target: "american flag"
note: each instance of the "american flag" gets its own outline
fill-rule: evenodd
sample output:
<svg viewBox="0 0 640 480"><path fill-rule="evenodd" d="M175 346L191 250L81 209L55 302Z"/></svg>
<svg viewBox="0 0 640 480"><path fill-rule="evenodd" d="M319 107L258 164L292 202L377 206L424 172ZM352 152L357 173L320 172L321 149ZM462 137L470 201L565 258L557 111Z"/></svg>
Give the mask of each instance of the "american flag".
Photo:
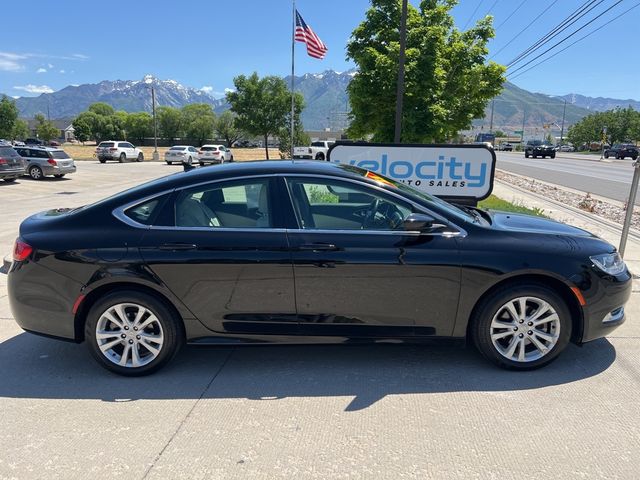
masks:
<svg viewBox="0 0 640 480"><path fill-rule="evenodd" d="M327 47L305 22L297 10L296 11L296 17L295 40L306 44L308 55L314 58L323 59L327 51Z"/></svg>

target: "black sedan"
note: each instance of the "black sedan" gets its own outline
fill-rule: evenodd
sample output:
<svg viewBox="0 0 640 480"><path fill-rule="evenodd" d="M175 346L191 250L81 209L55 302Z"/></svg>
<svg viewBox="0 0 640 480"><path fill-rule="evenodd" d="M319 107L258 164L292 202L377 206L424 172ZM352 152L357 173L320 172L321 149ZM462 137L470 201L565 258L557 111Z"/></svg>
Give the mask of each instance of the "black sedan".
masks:
<svg viewBox="0 0 640 480"><path fill-rule="evenodd" d="M227 164L178 173L143 185L86 207L46 211L28 218L21 225L8 278L10 304L15 318L23 330L86 344L97 361L110 370L126 375L148 374L166 364L184 343L205 344L408 342L450 338L471 341L487 359L502 367L522 370L543 366L557 357L570 341L580 344L604 336L624 321L624 306L631 293L631 276L613 246L585 231L542 218L456 206L366 170L324 162L273 162Z"/></svg>

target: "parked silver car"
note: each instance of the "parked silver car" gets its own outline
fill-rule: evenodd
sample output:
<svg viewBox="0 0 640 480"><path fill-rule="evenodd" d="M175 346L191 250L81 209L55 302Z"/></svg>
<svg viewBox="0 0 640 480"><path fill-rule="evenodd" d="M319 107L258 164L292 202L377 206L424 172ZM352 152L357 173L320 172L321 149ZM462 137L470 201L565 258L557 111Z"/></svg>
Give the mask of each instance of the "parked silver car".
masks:
<svg viewBox="0 0 640 480"><path fill-rule="evenodd" d="M165 161L168 165L172 165L174 162L185 163L191 165L195 159L196 160L198 155L198 151L192 146L177 145L172 147L165 152Z"/></svg>
<svg viewBox="0 0 640 480"><path fill-rule="evenodd" d="M53 176L57 178L61 178L68 174L75 173L76 169L75 162L65 151L59 148L32 146L27 147L14 147L18 153L26 162L25 169L25 173L35 180L39 180L46 176Z"/></svg>

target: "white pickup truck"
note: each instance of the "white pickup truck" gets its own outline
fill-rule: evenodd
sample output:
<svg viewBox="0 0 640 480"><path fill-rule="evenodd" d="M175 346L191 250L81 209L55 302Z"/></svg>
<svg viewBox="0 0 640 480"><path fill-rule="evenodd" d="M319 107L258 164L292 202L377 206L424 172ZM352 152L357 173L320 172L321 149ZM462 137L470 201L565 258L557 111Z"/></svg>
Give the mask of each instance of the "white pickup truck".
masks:
<svg viewBox="0 0 640 480"><path fill-rule="evenodd" d="M311 146L307 147L294 147L293 155L294 159L305 159L326 160L328 153L329 148L336 142L330 141L316 141L311 143Z"/></svg>

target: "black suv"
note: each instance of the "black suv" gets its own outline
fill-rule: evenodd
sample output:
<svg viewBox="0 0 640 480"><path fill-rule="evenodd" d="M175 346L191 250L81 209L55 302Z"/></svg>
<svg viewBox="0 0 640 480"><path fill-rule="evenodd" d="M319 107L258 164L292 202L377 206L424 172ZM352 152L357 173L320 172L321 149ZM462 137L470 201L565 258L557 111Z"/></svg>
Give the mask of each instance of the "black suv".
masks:
<svg viewBox="0 0 640 480"><path fill-rule="evenodd" d="M623 159L626 157L630 157L634 160L638 159L639 153L639 148L632 144L615 144L604 151L604 157L608 158L613 155L616 159Z"/></svg>
<svg viewBox="0 0 640 480"><path fill-rule="evenodd" d="M551 158L555 158L556 154L555 148L551 145L545 143L539 140L533 140L527 142L525 149L525 157L528 158L531 156L535 158L539 156L543 158L547 156Z"/></svg>

